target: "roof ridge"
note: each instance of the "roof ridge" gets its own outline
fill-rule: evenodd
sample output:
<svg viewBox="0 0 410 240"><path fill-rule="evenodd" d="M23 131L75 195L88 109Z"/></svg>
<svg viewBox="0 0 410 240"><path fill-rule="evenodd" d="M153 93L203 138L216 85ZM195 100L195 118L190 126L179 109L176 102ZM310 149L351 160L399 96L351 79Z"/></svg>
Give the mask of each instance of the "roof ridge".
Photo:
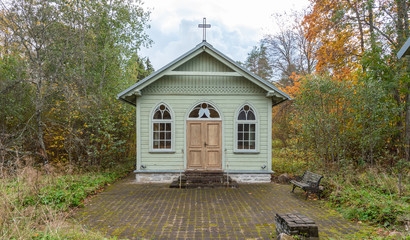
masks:
<svg viewBox="0 0 410 240"><path fill-rule="evenodd" d="M209 43L205 41L202 41L193 48L177 58L151 74L145 78L137 82L128 88L117 95L117 99L126 100L122 98L129 94L139 86L145 83L154 78L185 58L189 56L202 48L201 52L205 52L206 48L210 49L213 52L220 57L224 59L235 67L247 74L251 77L255 79L270 89L274 90L281 95L286 99L290 99L289 95L279 89L270 82L256 75L233 60L215 48ZM249 80L252 80L245 76L243 76Z"/></svg>

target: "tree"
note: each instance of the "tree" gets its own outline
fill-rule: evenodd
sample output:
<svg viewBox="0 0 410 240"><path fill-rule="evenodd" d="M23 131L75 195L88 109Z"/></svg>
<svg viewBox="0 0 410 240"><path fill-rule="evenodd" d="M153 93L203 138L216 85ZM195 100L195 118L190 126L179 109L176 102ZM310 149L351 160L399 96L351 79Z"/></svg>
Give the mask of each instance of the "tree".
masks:
<svg viewBox="0 0 410 240"><path fill-rule="evenodd" d="M389 95L387 89L383 86L371 75L360 75L360 85L353 81L340 81L329 76L317 76L310 76L303 80L300 93L296 99L296 110L293 116L302 145L315 151L322 158L324 167L335 162L340 169L342 161L358 164L365 163L374 164L376 157L383 156L385 147L390 146L385 142L391 142L395 131L394 117L400 109Z"/></svg>
<svg viewBox="0 0 410 240"><path fill-rule="evenodd" d="M274 14L275 25L279 29L278 33L266 35L261 41L266 47L267 54L275 76L277 81L284 87L293 86L294 75L303 75L310 74L313 72L316 62L315 58L317 49L316 44L305 37L307 28L302 23L302 19L303 13L293 12L290 14Z"/></svg>
<svg viewBox="0 0 410 240"><path fill-rule="evenodd" d="M267 50L263 43L261 43L259 47L255 46L253 48L249 54L248 52L248 56L245 62L245 68L246 68L258 76L266 80L271 80L272 76L272 70L267 54Z"/></svg>
<svg viewBox="0 0 410 240"><path fill-rule="evenodd" d="M347 6L346 1L327 0L323 1L312 1L312 10L304 17L304 24L309 28L307 37L310 41L317 42L319 46L317 53L317 60L316 71L322 73L330 72L336 77L341 80L346 80L361 66L358 64L360 53L360 40L357 39L361 37L360 31L357 31L354 15Z"/></svg>
<svg viewBox="0 0 410 240"><path fill-rule="evenodd" d="M290 14L274 14L274 24L280 30L276 33L267 35L261 40L261 44L264 48L263 55L267 62L270 69L273 80L277 82L280 88L291 95L293 98L297 94L299 86L298 80L300 77L313 72L316 62L315 58L316 54L317 44L311 41L304 36L307 29L302 23L302 19L304 13L293 12ZM277 106L273 110L273 137L279 139L286 146L294 131L294 128L291 123L291 115L294 109L291 101ZM258 51L252 51L249 55L257 55Z"/></svg>
<svg viewBox="0 0 410 240"><path fill-rule="evenodd" d="M367 79L377 79L389 94L390 98L394 99L397 105L401 107L402 111L398 111L395 118L396 135L393 139L396 144L397 152L406 153L404 157L410 161L410 108L407 104L410 100L410 86L408 73L403 73L403 63L397 61L395 54L401 46L410 35L408 16L410 6L406 0L369 0L363 1L351 0L336 1L332 0L312 1L311 10L304 20L305 25L309 28L309 33L306 37L321 44L317 56L318 63L316 68L317 72L330 74L341 81L355 80L359 84ZM379 63L384 60L384 64Z"/></svg>
<svg viewBox="0 0 410 240"><path fill-rule="evenodd" d="M54 55L51 55L49 50L54 42L54 36L58 33L57 28L59 17L56 7L48 2L32 1L14 1L7 5L2 1L3 11L3 15L0 20L3 26L12 33L13 40L21 49L28 62L29 68L27 81L35 86L35 95L33 101L35 109L35 116L37 140L41 154L46 164L48 160L44 138L44 129L43 114L46 103L46 98L50 93L50 88L55 80L53 72L47 69L52 63L55 69L58 69L60 61L53 59Z"/></svg>
<svg viewBox="0 0 410 240"><path fill-rule="evenodd" d="M135 80L136 79L138 81L143 79L153 72L154 70L149 58L145 58L145 59L141 58L136 54L135 54L131 56L132 57L128 60L127 64L125 76L127 79L131 79Z"/></svg>
<svg viewBox="0 0 410 240"><path fill-rule="evenodd" d="M129 115L133 113L114 100L114 95L125 86L137 81L134 76L126 74L126 69L132 59L137 59L137 52L141 46L149 46L151 42L145 32L150 15L141 6L141 1L109 1L103 0L81 1L23 1L0 1L0 39L3 50L1 54L3 61L0 68L11 67L10 74L1 76L0 93L12 90L21 91L16 94L9 94L6 100L11 109L22 109L23 103L15 100L24 96L33 102L25 108L33 108L33 117L27 116L14 125L2 124L1 142L17 125L24 139L29 140L31 134L23 131L34 127L37 138L30 144L21 144L17 147L41 155L44 163L51 161L63 161L83 163L82 159L93 157L107 160L109 154L113 160L120 156L126 147L124 144L116 145L114 140L126 136L125 132L132 132L133 125ZM153 69L147 60L138 70L146 75ZM104 157L91 155L91 145L100 150ZM13 59L21 58L18 63L14 65L4 59ZM11 114L2 108L0 112L2 116ZM89 137L98 134L98 143ZM105 114L101 119L94 116L100 112ZM25 92L14 87L18 85L27 89ZM22 68L21 74L14 74L18 68ZM100 131L100 126L106 126L105 131ZM19 124L27 123L24 128ZM33 145L39 146L32 150Z"/></svg>

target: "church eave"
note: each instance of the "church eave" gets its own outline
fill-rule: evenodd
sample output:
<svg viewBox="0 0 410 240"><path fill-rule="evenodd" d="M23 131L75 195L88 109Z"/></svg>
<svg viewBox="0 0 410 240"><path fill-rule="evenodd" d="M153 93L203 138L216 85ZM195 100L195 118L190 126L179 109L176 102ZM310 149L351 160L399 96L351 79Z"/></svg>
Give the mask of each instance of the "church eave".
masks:
<svg viewBox="0 0 410 240"><path fill-rule="evenodd" d="M199 51L197 54L193 54L194 53L200 49L201 47L201 43L194 48L179 57L158 70L154 72L145 78L139 81L128 88L117 95L117 99L120 99L134 90L138 88L139 89L143 89L146 85L151 84L147 82L155 81L163 76L164 76L166 71L173 67L172 69L176 68L178 66L173 66L180 62L178 65L182 64L198 54L203 51ZM192 56L190 58L186 59L187 57L191 55L192 54ZM187 60L183 61L181 61L185 59Z"/></svg>
<svg viewBox="0 0 410 240"><path fill-rule="evenodd" d="M283 99L283 101L289 100L290 96L277 88L269 82L257 76L241 66L206 42L201 42L197 46L155 72L131 86L117 95L117 98L133 105L127 98L132 95L135 97L141 96L141 90L162 77L168 75L181 75L204 76L242 76L262 88L267 92L267 97L277 97ZM182 73L179 71L173 71L178 67L203 52L206 52L234 70L234 72L188 72Z"/></svg>

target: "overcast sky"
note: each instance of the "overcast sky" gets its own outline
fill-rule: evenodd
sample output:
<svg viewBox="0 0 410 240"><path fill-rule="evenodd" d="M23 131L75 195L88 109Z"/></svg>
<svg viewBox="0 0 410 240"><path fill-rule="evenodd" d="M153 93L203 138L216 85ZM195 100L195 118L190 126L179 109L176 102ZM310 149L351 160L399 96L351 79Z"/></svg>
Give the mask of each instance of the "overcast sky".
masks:
<svg viewBox="0 0 410 240"><path fill-rule="evenodd" d="M253 46L257 45L259 40L266 34L270 34L274 32L272 14L292 10L300 10L308 6L308 0L246 0L248 1L234 0L145 0L144 8L151 10L151 28L147 31L154 43L150 49L141 48L141 55L149 57L156 71L157 70L193 48L202 41L202 29L198 29L198 24L202 23L203 16L207 18L207 23L211 24L211 28L207 30L207 42L226 55L236 61L244 61Z"/></svg>

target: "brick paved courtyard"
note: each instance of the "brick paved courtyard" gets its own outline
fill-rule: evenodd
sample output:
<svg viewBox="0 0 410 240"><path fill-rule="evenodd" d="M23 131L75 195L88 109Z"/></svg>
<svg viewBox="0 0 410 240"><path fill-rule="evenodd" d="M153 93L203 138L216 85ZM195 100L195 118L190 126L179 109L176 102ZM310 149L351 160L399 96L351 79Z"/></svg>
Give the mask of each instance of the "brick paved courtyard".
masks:
<svg viewBox="0 0 410 240"><path fill-rule="evenodd" d="M297 212L308 216L318 224L320 238L343 238L358 231L360 226L345 220L338 213L323 206L323 201L305 200L301 190L290 193L291 185L269 184L256 184L249 185L243 184L237 189L170 189L167 184L135 184L131 176L109 187L90 201L75 214L75 218L89 229L105 233L109 236L116 236L121 239L269 239L275 236L275 230L274 219L275 213Z"/></svg>

